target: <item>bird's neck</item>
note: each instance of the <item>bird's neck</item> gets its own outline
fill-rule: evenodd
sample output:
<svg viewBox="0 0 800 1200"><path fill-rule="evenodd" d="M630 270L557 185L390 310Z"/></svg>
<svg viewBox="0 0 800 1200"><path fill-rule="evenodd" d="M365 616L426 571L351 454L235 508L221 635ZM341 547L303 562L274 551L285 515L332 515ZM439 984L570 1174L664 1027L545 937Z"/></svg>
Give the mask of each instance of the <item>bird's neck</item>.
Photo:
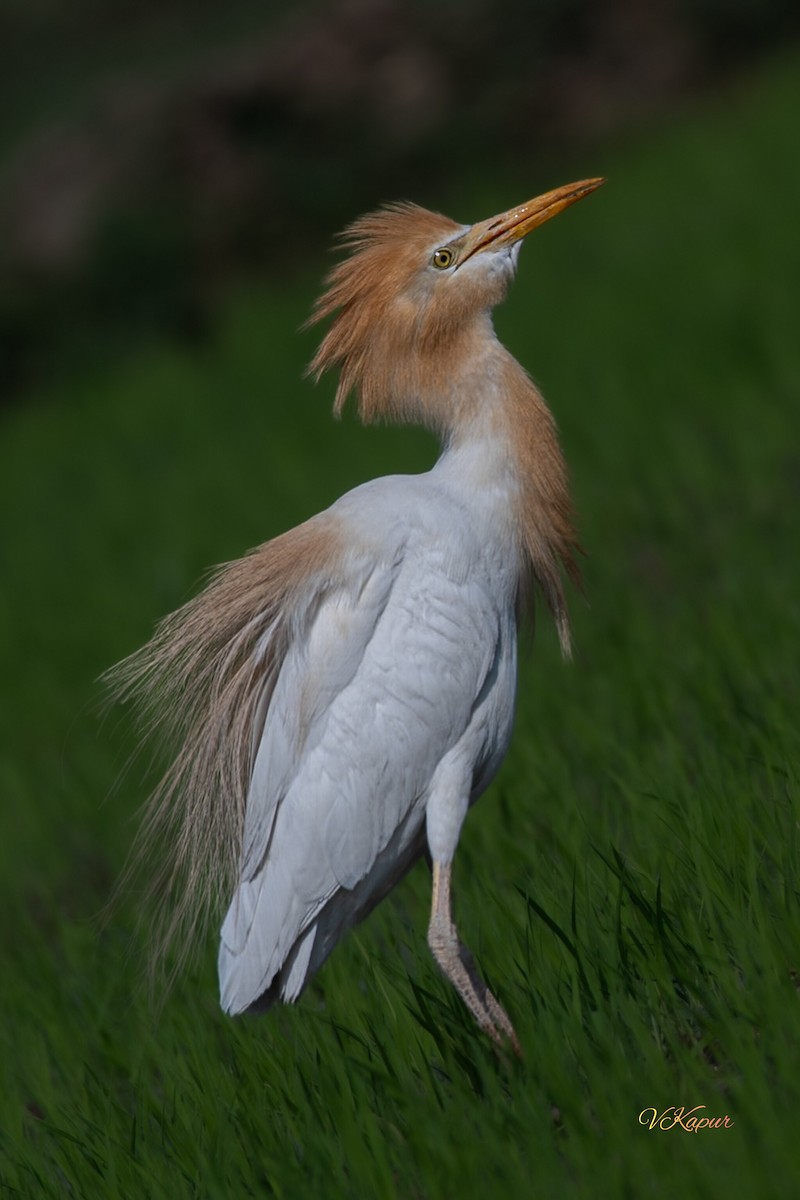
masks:
<svg viewBox="0 0 800 1200"><path fill-rule="evenodd" d="M435 469L440 478L459 491L494 534L508 533L516 549L520 566L520 591L526 593L534 582L540 587L555 618L563 648L569 650L569 623L563 584L563 571L579 583L579 573L575 557L577 547L566 469L552 415L531 378L492 334L470 357L467 370L452 370L449 403L442 397L442 409L449 419L443 430L443 452Z"/></svg>

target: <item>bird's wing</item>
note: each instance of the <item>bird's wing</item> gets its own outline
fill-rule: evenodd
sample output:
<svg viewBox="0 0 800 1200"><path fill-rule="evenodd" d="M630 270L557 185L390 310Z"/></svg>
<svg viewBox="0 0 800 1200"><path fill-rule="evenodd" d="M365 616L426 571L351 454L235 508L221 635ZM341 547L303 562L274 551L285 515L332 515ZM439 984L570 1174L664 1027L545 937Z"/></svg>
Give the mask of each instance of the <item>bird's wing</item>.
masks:
<svg viewBox="0 0 800 1200"><path fill-rule="evenodd" d="M449 574L445 565L416 560L397 539L392 553L351 553L342 579L304 601L305 620L295 628L265 714L247 802L240 881L222 929L220 976L223 1004L229 1011L242 1011L266 991L287 960L294 956L293 982L282 990L287 999L302 986L313 947L313 923L337 891L357 889L416 813L405 843L390 850L400 860L425 817L421 803L437 765L465 730L496 655L496 621L480 592L465 603L464 581Z"/></svg>
<svg viewBox="0 0 800 1200"><path fill-rule="evenodd" d="M296 622L260 731L246 810L242 855L241 879L250 880L261 870L270 842L277 810L317 743L325 727L333 700L353 681L391 593L398 564L388 561L371 561L366 555L352 561L348 579L314 584L316 590L305 601L301 620Z"/></svg>

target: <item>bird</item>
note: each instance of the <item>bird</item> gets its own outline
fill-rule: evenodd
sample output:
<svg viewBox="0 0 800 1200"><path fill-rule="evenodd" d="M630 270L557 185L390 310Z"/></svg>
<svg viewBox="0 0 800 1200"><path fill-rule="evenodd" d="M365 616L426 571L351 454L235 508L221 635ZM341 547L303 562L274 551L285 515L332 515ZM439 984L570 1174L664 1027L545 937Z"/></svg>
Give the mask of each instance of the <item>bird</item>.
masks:
<svg viewBox="0 0 800 1200"><path fill-rule="evenodd" d="M109 673L117 696L138 702L146 736L163 732L174 748L172 761L148 804L138 838L140 859L160 862L152 881L161 906L156 952L167 956L177 940L180 963L213 911L222 914L218 966L221 1007L232 1016L295 1001L346 933L371 912L420 858L428 859L433 878L427 940L434 959L489 1039L520 1052L519 1039L504 1007L488 988L455 926L451 897L453 860L466 813L497 773L512 738L519 634L540 592L553 615L564 656L571 654L566 578L580 584L577 539L567 473L553 418L534 381L495 335L491 310L506 297L526 235L606 182L592 178L553 189L487 220L465 225L409 202L390 204L355 221L341 236L342 252L307 323L330 322L307 372L315 379L338 369L335 414L353 394L361 420L419 424L438 434L441 454L427 473L379 477L357 486L320 513L217 570L200 593L158 624L150 641Z"/></svg>

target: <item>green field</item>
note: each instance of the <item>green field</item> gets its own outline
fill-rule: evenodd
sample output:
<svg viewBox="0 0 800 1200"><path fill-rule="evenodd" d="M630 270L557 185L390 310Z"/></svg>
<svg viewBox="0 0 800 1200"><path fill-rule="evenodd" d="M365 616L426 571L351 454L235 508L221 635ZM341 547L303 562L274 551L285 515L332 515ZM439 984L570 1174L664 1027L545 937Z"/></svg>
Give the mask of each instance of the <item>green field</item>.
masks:
<svg viewBox="0 0 800 1200"><path fill-rule="evenodd" d="M577 657L565 666L546 620L523 663L516 735L502 774L468 819L455 866L455 906L462 932L516 1024L526 1055L520 1064L495 1053L435 969L425 943L430 877L421 866L335 954L297 1007L233 1022L217 1010L213 935L189 974L154 1008L142 984L147 934L136 924L141 898L133 887L102 928L96 920L123 865L147 784L147 759L125 769L132 741L127 711L100 720L98 674L146 639L156 618L188 597L203 571L324 507L345 489L378 473L426 469L435 449L424 434L331 422L332 382L316 391L300 378L316 335L298 332L323 271L232 295L214 340L194 351L157 344L78 374L0 414L1 964L0 1194L36 1198L443 1197L790 1198L800 1195L800 1002L798 645L800 641L799 166L796 151L800 61L787 59L723 99L711 99L641 137L546 168L521 163L516 174L417 198L470 221L569 179L606 173L609 186L528 240L515 287L496 321L502 336L540 383L560 421L586 549L586 601L574 596ZM734 1124L697 1133L645 1129L640 1112L695 1105Z"/></svg>

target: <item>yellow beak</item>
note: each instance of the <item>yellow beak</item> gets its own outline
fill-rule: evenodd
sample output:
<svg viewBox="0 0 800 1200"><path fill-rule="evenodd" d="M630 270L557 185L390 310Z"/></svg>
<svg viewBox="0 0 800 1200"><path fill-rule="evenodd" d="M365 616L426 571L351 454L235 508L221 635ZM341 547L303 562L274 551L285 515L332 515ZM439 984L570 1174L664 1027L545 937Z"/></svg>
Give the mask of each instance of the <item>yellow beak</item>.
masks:
<svg viewBox="0 0 800 1200"><path fill-rule="evenodd" d="M459 266L474 254L487 249L497 249L521 240L532 230L555 216L574 203L595 190L605 182L605 178L595 178L565 185L545 193L521 205L473 226L464 236L462 252L459 256Z"/></svg>

